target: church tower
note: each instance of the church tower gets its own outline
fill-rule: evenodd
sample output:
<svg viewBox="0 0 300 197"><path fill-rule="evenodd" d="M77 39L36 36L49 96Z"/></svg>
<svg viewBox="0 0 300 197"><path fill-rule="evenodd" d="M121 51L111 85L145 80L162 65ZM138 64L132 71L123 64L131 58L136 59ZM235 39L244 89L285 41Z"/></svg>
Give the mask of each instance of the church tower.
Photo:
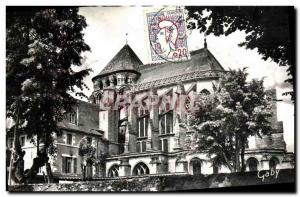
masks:
<svg viewBox="0 0 300 197"><path fill-rule="evenodd" d="M126 43L123 47L104 68L101 72L92 79L94 86L94 92L92 93L91 100L92 102L100 105L99 118L99 129L104 131L104 136L109 142L109 153L114 154L120 154L124 152L124 146L125 142L128 119L128 110L126 105L117 105L116 102L122 102L122 96L129 94L133 84L134 84L140 75L138 71L139 67L142 63L141 61L128 44Z"/></svg>

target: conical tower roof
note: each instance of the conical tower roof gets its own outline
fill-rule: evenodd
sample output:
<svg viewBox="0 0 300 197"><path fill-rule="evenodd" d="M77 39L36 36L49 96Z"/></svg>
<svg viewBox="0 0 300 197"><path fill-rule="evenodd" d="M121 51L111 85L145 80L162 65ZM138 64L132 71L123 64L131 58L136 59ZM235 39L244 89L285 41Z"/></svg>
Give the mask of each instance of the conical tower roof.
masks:
<svg viewBox="0 0 300 197"><path fill-rule="evenodd" d="M93 79L106 75L121 71L132 71L138 73L139 66L143 64L136 54L135 53L128 44L125 44L123 47L112 59L97 76L96 75Z"/></svg>

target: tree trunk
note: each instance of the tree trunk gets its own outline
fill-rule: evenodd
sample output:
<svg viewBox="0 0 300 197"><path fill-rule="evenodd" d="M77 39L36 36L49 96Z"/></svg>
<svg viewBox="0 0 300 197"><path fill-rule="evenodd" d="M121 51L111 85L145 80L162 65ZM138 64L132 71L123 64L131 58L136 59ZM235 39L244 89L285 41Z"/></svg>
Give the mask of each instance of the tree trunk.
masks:
<svg viewBox="0 0 300 197"><path fill-rule="evenodd" d="M44 183L47 183L47 178L45 172L43 170L42 174L43 174Z"/></svg>
<svg viewBox="0 0 300 197"><path fill-rule="evenodd" d="M44 166L45 164L46 163L47 163L49 159L46 152L44 151L42 152L40 151L38 156L37 157L33 159L33 163L31 167L27 173L25 175L26 180L24 180L28 183L32 182L32 181L36 176L40 168Z"/></svg>
<svg viewBox="0 0 300 197"><path fill-rule="evenodd" d="M82 180L85 181L86 179L86 166L82 164L81 163L82 176Z"/></svg>
<svg viewBox="0 0 300 197"><path fill-rule="evenodd" d="M46 169L47 175L48 183L52 183L53 181L53 176L51 166L49 162L48 162L44 165L46 165Z"/></svg>
<svg viewBox="0 0 300 197"><path fill-rule="evenodd" d="M40 137L38 133L37 135L37 144L36 142L37 146L37 157L40 153L39 146L40 142L39 144L40 140Z"/></svg>
<svg viewBox="0 0 300 197"><path fill-rule="evenodd" d="M14 185L21 182L23 180L24 166L23 153L20 145L19 138L19 98L17 98L16 103L16 109L17 107L16 116L16 120L14 130L14 140L11 155L10 165L9 180L9 185ZM23 169L22 167L23 165Z"/></svg>
<svg viewBox="0 0 300 197"><path fill-rule="evenodd" d="M242 146L241 151L241 164L242 168L241 166L241 172L245 172L246 168L245 161L244 162L245 148L245 144L246 146L245 142L245 138L246 137L242 136L241 141L241 148Z"/></svg>
<svg viewBox="0 0 300 197"><path fill-rule="evenodd" d="M223 151L222 153L224 158L226 163L227 163L227 166L231 172L234 172L235 168L234 170L234 166L231 165L225 153Z"/></svg>
<svg viewBox="0 0 300 197"><path fill-rule="evenodd" d="M33 159L33 163L31 167L25 175L24 170L24 162L23 158L26 152L22 150L19 140L19 101L17 101L17 107L16 122L14 130L14 136L13 151L11 155L10 167L9 180L9 185L14 185L18 183L30 183L34 177L35 177L38 172L40 167L44 166L45 163L48 162L48 159L46 151L47 147L45 145L45 151L41 154L39 147L39 135L37 135L37 157Z"/></svg>
<svg viewBox="0 0 300 197"><path fill-rule="evenodd" d="M235 161L234 168L235 172L239 172L240 170L240 159L239 161L240 157L240 145L239 141L240 139L238 134L235 134Z"/></svg>

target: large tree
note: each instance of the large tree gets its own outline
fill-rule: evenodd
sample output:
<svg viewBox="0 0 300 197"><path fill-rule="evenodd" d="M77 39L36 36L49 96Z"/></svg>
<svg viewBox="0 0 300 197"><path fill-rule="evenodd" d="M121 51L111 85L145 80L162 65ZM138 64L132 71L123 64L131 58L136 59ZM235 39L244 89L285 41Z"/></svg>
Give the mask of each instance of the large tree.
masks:
<svg viewBox="0 0 300 197"><path fill-rule="evenodd" d="M268 134L271 130L270 118L272 114L270 104L273 100L266 93L263 86L263 80L254 80L247 82L247 74L244 70L231 70L222 76L218 84L214 84L214 91L211 95L200 94L195 103L198 109L190 112L186 127L195 133L190 144L193 144L192 151L200 151L207 150L208 155L215 165L226 165L232 172L245 170L244 153L248 143L249 136Z"/></svg>
<svg viewBox="0 0 300 197"><path fill-rule="evenodd" d="M6 69L7 117L12 118L14 122L14 126L10 128L10 132L14 133L14 156L12 159L12 170L11 177L16 182L27 182L35 176L41 166L47 165L49 167L48 156L53 153L54 148L53 143L53 133L60 134L60 129L57 124L63 117L66 112L71 112L72 106L76 104L76 100L69 94L75 92L75 88L80 89L76 94L80 96L84 96L82 91L86 86L83 82L83 78L90 72L86 68L76 72L73 69L81 66L81 53L90 50L89 46L84 42L82 31L87 25L84 17L78 14L78 8L72 7L53 7L49 8L39 7L7 7L6 40L7 50ZM19 136L22 132L27 135L37 147L37 155L33 162L33 166L24 173L18 167L22 160L24 154L21 150L19 142ZM43 142L43 146L39 145Z"/></svg>
<svg viewBox="0 0 300 197"><path fill-rule="evenodd" d="M89 174L87 172L87 167L90 168L97 163L98 163L98 161L96 157L96 149L92 144L92 143L87 140L87 137L84 137L80 140L79 145L79 155L81 158L81 163L82 179L85 180L86 180L87 176L89 179L91 175ZM86 175L88 174L88 176Z"/></svg>
<svg viewBox="0 0 300 197"><path fill-rule="evenodd" d="M271 59L280 66L288 66L287 73L289 77L286 81L287 82L294 86L295 82L294 74L295 74L295 60L294 53L295 49L294 45L295 41L294 36L294 7L258 6L247 7L239 6L224 6L220 7L204 6L189 6L185 8L188 10L188 16L187 20L189 21L188 28L191 29L196 29L208 35L212 34L216 36L224 35L227 36L239 30L246 33L245 41L238 45L247 49L257 49L258 53L261 55L263 60ZM294 100L294 91L284 93L287 95L291 95L292 100Z"/></svg>

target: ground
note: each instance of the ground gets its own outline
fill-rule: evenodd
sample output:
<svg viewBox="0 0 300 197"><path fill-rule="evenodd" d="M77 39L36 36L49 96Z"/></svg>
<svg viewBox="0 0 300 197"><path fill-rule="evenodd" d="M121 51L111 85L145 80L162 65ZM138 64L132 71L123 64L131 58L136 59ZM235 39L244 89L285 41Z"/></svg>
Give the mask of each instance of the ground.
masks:
<svg viewBox="0 0 300 197"><path fill-rule="evenodd" d="M234 173L229 174L225 173L208 175L181 175L159 176L152 176L139 178L135 177L131 178L122 178L111 180L89 181L85 182L63 183L43 184L25 185L9 187L9 191L18 192L27 192L31 191L38 192L80 192L138 192L136 191L144 192L151 191L149 192L162 191L177 191L224 187L244 186L255 185L265 185L281 183L282 184L295 183L295 169L286 169L284 170L280 170L277 177L269 171L261 171L258 175L258 172ZM262 180L262 176L267 174L268 172L270 176L266 177Z"/></svg>

